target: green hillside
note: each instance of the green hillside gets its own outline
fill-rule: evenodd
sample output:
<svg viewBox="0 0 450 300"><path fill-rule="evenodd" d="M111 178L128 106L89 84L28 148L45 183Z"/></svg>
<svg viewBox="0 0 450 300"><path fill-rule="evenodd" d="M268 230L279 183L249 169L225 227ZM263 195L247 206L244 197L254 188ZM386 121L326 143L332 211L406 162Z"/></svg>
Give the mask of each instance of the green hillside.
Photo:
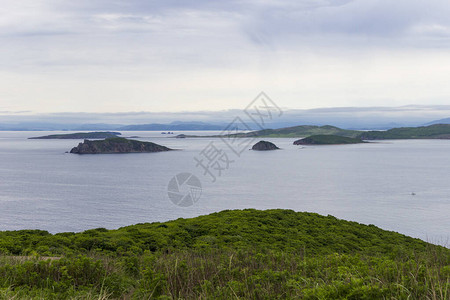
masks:
<svg viewBox="0 0 450 300"><path fill-rule="evenodd" d="M349 130L342 129L337 127L328 125L322 126L304 125L299 126L289 127L277 129L267 129L245 133L233 134L229 136L244 137L304 137L312 135L334 135L351 137L355 137L360 133L359 131Z"/></svg>
<svg viewBox="0 0 450 300"><path fill-rule="evenodd" d="M450 124L437 124L435 125L426 126L420 127L409 127L395 128L385 131L370 131L364 132L357 137L367 140L397 139L450 139Z"/></svg>
<svg viewBox="0 0 450 300"><path fill-rule="evenodd" d="M162 223L140 224L114 230L94 229L79 233L63 233L52 235L45 231L31 230L0 232L0 298L65 299L69 298L90 299L334 299L449 299L450 250L393 232L385 231L372 225L363 225L313 213L301 213L282 209L262 211L248 209L221 212L189 219L180 219Z"/></svg>
<svg viewBox="0 0 450 300"><path fill-rule="evenodd" d="M60 134L48 135L46 136L32 137L28 139L101 139L112 138L116 137L122 133L116 132L92 132L84 133L86 132L82 132L80 133Z"/></svg>
<svg viewBox="0 0 450 300"><path fill-rule="evenodd" d="M353 138L340 136L330 135L314 135L296 141L292 144L297 145L333 145L350 144L354 144L363 143L365 142L358 138Z"/></svg>

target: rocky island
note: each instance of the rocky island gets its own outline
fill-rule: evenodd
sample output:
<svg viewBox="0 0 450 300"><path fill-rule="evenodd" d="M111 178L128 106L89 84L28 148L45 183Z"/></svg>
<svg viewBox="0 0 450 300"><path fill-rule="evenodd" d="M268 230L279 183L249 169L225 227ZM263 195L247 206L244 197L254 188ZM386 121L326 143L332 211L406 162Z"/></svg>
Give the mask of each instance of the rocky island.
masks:
<svg viewBox="0 0 450 300"><path fill-rule="evenodd" d="M259 141L259 142L255 144L252 148L252 150L262 151L277 150L279 149L276 145L270 142L266 141Z"/></svg>
<svg viewBox="0 0 450 300"><path fill-rule="evenodd" d="M341 136L331 135L314 135L301 139L297 140L292 144L297 145L333 145L352 144L365 143L364 141L359 138L353 138Z"/></svg>
<svg viewBox="0 0 450 300"><path fill-rule="evenodd" d="M108 138L104 140L95 140L97 141L84 140L84 142L79 144L78 146L71 149L70 153L79 154L100 154L123 153L140 153L159 152L172 150L172 149L150 142L145 142L118 137L114 137L112 138Z"/></svg>
<svg viewBox="0 0 450 300"><path fill-rule="evenodd" d="M31 137L28 139L102 139L116 137L122 134L119 132L91 132L85 133L87 132L80 132L82 133L61 134L50 135L37 137Z"/></svg>

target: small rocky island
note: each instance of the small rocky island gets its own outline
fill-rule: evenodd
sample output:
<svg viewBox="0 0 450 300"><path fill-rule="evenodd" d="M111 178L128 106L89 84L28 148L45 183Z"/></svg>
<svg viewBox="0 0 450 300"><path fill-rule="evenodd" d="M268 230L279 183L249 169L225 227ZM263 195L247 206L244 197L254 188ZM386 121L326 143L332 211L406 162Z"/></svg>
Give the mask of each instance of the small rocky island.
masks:
<svg viewBox="0 0 450 300"><path fill-rule="evenodd" d="M91 132L85 133L87 132L80 132L82 133L61 134L50 135L37 137L31 137L28 139L102 139L116 137L122 134L119 132Z"/></svg>
<svg viewBox="0 0 450 300"><path fill-rule="evenodd" d="M279 149L276 145L270 142L266 141L259 141L259 142L254 145L253 144L252 150L260 151L277 150Z"/></svg>
<svg viewBox="0 0 450 300"><path fill-rule="evenodd" d="M143 153L156 152L169 151L173 149L150 142L145 142L118 137L114 137L112 138L108 138L104 140L97 140L93 141L89 140L84 140L84 142L79 144L78 146L71 149L70 153L79 154L101 154L124 153Z"/></svg>
<svg viewBox="0 0 450 300"><path fill-rule="evenodd" d="M365 143L364 141L359 138L353 138L341 136L331 135L314 135L298 140L297 140L292 144L297 145L335 145L352 144Z"/></svg>

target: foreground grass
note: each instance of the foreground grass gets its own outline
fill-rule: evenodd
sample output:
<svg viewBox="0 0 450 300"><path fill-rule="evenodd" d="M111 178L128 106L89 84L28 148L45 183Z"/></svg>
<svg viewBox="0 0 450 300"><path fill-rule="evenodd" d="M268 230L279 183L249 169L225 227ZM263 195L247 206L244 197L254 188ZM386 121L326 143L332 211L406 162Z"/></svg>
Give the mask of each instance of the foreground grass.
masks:
<svg viewBox="0 0 450 300"><path fill-rule="evenodd" d="M392 232L385 231L378 228L309 213L298 213L287 210L245 210L222 212L190 219L183 219L162 223L140 224L115 230L97 229L75 234L67 233L52 235L42 231L0 232L0 248L3 255L0 259L0 298L73 299L296 299L449 299L450 273L450 250ZM52 257L45 260L42 256Z"/></svg>

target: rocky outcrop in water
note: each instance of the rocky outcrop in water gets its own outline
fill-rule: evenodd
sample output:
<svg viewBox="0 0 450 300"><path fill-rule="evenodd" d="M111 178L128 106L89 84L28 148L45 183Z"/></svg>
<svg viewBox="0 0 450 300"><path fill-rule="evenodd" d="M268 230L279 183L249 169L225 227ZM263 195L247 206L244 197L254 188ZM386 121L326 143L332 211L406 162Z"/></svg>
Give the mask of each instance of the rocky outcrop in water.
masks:
<svg viewBox="0 0 450 300"><path fill-rule="evenodd" d="M172 150L172 149L150 142L144 142L135 140L131 140L124 138L114 137L116 138L110 138L103 140L89 141L91 140L85 140L76 147L72 148L70 153L79 154L99 154L122 153L138 153L159 152Z"/></svg>
<svg viewBox="0 0 450 300"><path fill-rule="evenodd" d="M255 144L252 148L252 150L262 151L275 150L279 149L276 145L270 142L266 141L259 141L259 142Z"/></svg>

